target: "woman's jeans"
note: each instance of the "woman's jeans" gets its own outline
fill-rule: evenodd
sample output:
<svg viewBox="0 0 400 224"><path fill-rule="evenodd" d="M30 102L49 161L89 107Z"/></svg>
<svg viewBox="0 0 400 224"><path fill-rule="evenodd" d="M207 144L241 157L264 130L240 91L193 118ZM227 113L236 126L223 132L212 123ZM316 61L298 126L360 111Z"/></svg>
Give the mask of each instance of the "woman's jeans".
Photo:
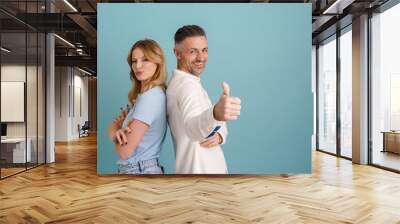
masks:
<svg viewBox="0 0 400 224"><path fill-rule="evenodd" d="M163 171L161 167L157 158L153 159L140 161L136 163L131 163L122 165L118 165L118 173L121 174L163 174Z"/></svg>

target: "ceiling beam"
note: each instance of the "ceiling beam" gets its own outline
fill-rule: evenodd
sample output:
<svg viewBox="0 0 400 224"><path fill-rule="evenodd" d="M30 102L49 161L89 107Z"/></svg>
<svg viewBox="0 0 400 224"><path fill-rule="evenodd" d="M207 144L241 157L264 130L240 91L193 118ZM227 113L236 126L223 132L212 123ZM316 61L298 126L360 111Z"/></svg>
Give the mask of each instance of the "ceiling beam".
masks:
<svg viewBox="0 0 400 224"><path fill-rule="evenodd" d="M58 66L76 66L87 67L94 71L96 71L97 62L95 57L87 56L55 56L55 65Z"/></svg>
<svg viewBox="0 0 400 224"><path fill-rule="evenodd" d="M81 14L77 13L71 13L67 14L67 16L83 29L91 38L96 38L97 34L97 32L96 28L93 27Z"/></svg>

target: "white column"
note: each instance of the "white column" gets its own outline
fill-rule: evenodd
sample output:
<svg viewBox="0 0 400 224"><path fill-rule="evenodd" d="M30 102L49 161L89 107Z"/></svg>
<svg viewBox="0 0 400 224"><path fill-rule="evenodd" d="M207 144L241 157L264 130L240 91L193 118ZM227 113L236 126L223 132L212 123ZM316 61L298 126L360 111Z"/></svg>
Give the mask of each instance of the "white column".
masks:
<svg viewBox="0 0 400 224"><path fill-rule="evenodd" d="M55 162L55 147L54 143L55 125L55 49L54 34L50 33L46 35L46 85L47 85L46 92L46 126L46 163L50 163ZM54 7L49 0L46 5L47 9L47 12L54 12Z"/></svg>

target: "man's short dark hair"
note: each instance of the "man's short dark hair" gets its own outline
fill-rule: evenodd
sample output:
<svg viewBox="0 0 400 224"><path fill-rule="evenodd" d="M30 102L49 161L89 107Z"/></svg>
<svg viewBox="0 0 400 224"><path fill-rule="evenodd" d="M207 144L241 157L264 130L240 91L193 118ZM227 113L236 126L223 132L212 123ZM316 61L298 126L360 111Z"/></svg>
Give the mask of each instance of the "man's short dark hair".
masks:
<svg viewBox="0 0 400 224"><path fill-rule="evenodd" d="M200 26L194 25L185 25L177 30L174 37L175 43L175 44L179 44L180 43L185 39L189 37L203 36L206 37L206 34L204 30Z"/></svg>

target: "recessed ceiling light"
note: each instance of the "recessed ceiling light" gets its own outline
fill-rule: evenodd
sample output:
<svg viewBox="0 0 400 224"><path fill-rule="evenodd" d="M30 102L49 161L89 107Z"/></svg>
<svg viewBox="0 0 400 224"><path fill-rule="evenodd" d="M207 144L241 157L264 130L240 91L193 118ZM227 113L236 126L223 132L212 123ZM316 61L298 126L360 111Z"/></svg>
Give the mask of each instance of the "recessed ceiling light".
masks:
<svg viewBox="0 0 400 224"><path fill-rule="evenodd" d="M68 45L74 48L75 48L75 45L74 45L65 39L60 36L56 34L53 35Z"/></svg>
<svg viewBox="0 0 400 224"><path fill-rule="evenodd" d="M1 51L3 51L7 53L10 53L12 51L4 47L1 47Z"/></svg>
<svg viewBox="0 0 400 224"><path fill-rule="evenodd" d="M78 11L71 3L66 0L63 1L73 10L73 11L78 12Z"/></svg>
<svg viewBox="0 0 400 224"><path fill-rule="evenodd" d="M322 14L342 14L344 9L354 2L356 0L337 0L327 8Z"/></svg>
<svg viewBox="0 0 400 224"><path fill-rule="evenodd" d="M82 69L78 67L77 66L78 70L79 70L84 73L89 75L92 76L92 74L87 71Z"/></svg>

